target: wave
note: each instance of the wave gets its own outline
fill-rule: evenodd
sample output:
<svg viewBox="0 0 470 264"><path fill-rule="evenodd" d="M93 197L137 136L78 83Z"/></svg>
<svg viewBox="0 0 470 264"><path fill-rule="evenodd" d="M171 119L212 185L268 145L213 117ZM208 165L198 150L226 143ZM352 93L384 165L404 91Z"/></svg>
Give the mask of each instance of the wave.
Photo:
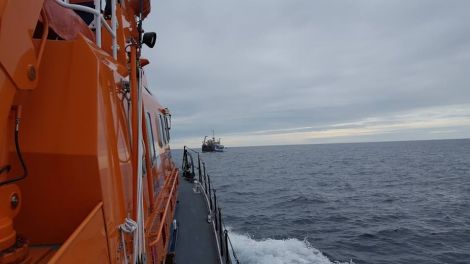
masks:
<svg viewBox="0 0 470 264"><path fill-rule="evenodd" d="M285 196L277 198L277 200L282 200L279 202L275 203L270 206L270 208L284 207L299 206L315 204L320 204L327 203L327 201L325 198L318 196L312 197L314 196L299 195L294 197L289 196Z"/></svg>
<svg viewBox="0 0 470 264"><path fill-rule="evenodd" d="M241 263L252 264L263 264L267 263L274 264L340 264L340 262L332 261L330 260L317 249L311 246L308 241L302 241L294 238L282 240L269 239L261 240L256 240L248 236L230 232L230 237L237 255ZM346 264L353 264L353 262L343 263Z"/></svg>

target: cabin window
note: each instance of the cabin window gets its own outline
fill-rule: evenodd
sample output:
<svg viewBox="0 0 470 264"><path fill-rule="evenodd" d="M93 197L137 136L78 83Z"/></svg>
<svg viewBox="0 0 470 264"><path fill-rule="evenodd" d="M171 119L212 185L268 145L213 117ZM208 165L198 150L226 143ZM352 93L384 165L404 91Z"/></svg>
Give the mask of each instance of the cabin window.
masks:
<svg viewBox="0 0 470 264"><path fill-rule="evenodd" d="M146 117L147 135L147 139L149 144L148 148L150 152L151 155L150 155L153 165L153 163L156 158L156 151L154 141L154 136L153 131L151 118L150 113L147 113Z"/></svg>
<svg viewBox="0 0 470 264"><path fill-rule="evenodd" d="M165 115L164 117L165 123L165 125L166 137L169 144L170 138L170 128L169 123L168 116Z"/></svg>
<svg viewBox="0 0 470 264"><path fill-rule="evenodd" d="M160 116L159 113L155 119L156 125L157 123L158 131L158 144L161 148L162 147L164 146L164 142L163 131L162 125L160 121Z"/></svg>
<svg viewBox="0 0 470 264"><path fill-rule="evenodd" d="M165 146L168 142L167 135L167 131L164 120L162 115L159 115L159 120L161 124L162 129L162 133L163 143Z"/></svg>

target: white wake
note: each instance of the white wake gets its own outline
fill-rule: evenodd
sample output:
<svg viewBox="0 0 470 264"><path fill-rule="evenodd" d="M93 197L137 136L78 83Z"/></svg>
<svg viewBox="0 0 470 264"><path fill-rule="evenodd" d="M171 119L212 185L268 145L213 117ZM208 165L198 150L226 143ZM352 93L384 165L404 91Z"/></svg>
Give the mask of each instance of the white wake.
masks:
<svg viewBox="0 0 470 264"><path fill-rule="evenodd" d="M307 241L303 241L296 239L277 240L273 239L259 240L255 240L246 235L241 235L230 231L230 237L237 255L241 263L246 264L339 264L339 262L332 262L318 250L312 247Z"/></svg>

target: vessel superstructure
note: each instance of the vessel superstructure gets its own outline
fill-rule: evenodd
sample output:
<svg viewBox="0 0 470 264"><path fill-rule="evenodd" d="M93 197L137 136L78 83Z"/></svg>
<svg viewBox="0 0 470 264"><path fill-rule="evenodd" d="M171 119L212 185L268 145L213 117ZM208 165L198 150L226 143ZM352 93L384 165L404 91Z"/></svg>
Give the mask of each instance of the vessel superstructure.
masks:
<svg viewBox="0 0 470 264"><path fill-rule="evenodd" d="M150 0L37 0L1 0L0 5L0 180L0 263L176 263L232 263L227 230L222 225L221 211L208 175L201 173L201 163L198 156L198 180L180 182L178 169L172 159L170 145L171 115L169 109L160 104L148 85L145 69L150 62L142 56L145 47L152 48L156 42L156 33L144 31L143 23L150 10ZM195 247L196 242L204 249Z"/></svg>
<svg viewBox="0 0 470 264"><path fill-rule="evenodd" d="M207 139L209 138L206 136L204 137L201 148L202 152L223 152L225 147L221 144L221 140L220 138L218 139L215 138L214 130L212 130L212 138Z"/></svg>
<svg viewBox="0 0 470 264"><path fill-rule="evenodd" d="M169 143L170 113L149 91L144 71L147 60L141 56L145 44L152 48L157 34L143 31L143 21L150 11L150 0L66 1L47 0L39 1L18 0L12 1L2 0L0 6L0 153L0 263L162 263L166 257L178 192L178 171L171 159Z"/></svg>

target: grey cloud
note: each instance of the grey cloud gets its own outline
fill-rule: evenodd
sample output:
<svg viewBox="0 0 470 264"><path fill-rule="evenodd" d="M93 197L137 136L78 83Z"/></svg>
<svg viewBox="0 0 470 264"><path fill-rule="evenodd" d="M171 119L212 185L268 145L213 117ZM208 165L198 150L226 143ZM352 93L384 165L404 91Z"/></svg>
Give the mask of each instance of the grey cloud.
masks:
<svg viewBox="0 0 470 264"><path fill-rule="evenodd" d="M174 128L175 138L203 137L213 127L222 134L328 125L353 121L425 107L433 107L470 103L470 96L468 71L470 65L470 21L468 17L469 1L366 1L318 1L300 0L226 1L204 0L200 1L170 0L154 2L152 16L145 24L147 30L156 30L160 36L156 48L144 51L152 61L147 70L153 88L160 100L172 110L175 123ZM403 135L414 139L419 133L412 137L409 132Z"/></svg>

